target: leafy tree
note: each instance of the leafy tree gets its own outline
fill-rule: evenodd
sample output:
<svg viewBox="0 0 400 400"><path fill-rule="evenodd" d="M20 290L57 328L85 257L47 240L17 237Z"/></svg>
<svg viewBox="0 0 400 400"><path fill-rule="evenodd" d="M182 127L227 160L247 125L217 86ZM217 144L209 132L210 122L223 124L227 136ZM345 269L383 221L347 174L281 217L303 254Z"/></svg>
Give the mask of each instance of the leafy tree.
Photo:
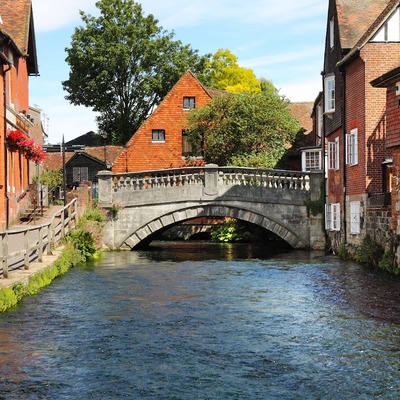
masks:
<svg viewBox="0 0 400 400"><path fill-rule="evenodd" d="M95 4L100 11L100 16L95 17L80 11L85 26L76 28L72 37L71 48L66 48L67 56L66 60L70 67L69 79L61 83L68 93L66 97L72 104L90 107L100 114L97 118L98 128L112 136L112 142L116 144L124 144L139 127L153 109L166 95L184 72L190 69L195 73L201 73L209 56L200 57L197 51L173 39L174 33L169 33L159 26L153 15L144 16L141 5L132 0L100 0Z"/></svg>
<svg viewBox="0 0 400 400"><path fill-rule="evenodd" d="M254 167L273 168L282 156L300 128L298 121L293 118L288 108L288 102L277 94L266 94L252 95L247 93L228 94L215 97L204 107L192 111L188 116L188 139L192 144L195 153L202 150L206 162L215 163L222 166L229 165Z"/></svg>
<svg viewBox="0 0 400 400"><path fill-rule="evenodd" d="M228 49L219 49L211 58L207 65L207 82L210 86L230 92L237 93L245 92L256 93L260 93L261 89L260 81L257 79L252 69L243 68L238 65L236 56L231 53Z"/></svg>

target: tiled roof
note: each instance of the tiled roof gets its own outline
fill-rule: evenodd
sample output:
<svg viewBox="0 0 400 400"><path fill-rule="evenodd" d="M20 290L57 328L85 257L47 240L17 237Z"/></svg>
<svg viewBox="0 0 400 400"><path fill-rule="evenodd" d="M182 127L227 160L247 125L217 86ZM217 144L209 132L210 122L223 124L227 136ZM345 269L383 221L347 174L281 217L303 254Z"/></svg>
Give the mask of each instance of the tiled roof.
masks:
<svg viewBox="0 0 400 400"><path fill-rule="evenodd" d="M289 106L290 111L293 117L298 121L305 132L304 133L306 134L312 131L313 127L313 121L311 116L312 114L314 103L312 102L296 102L294 103L290 103Z"/></svg>
<svg viewBox="0 0 400 400"><path fill-rule="evenodd" d="M43 164L43 167L48 169L51 170L56 170L61 169L63 165L63 161L62 154L60 153L47 153L46 157ZM65 160L66 162L76 153L72 152L66 152L65 155Z"/></svg>
<svg viewBox="0 0 400 400"><path fill-rule="evenodd" d="M61 169L63 161L62 158L62 153L58 152L50 152L52 153L47 153L47 155L43 165L45 168L53 170ZM124 148L121 146L106 146L106 155L107 163L113 164L115 160ZM104 149L103 145L98 147L88 147L82 152L87 154L91 157L95 158L104 163ZM65 152L65 161L66 163L73 157L76 152Z"/></svg>
<svg viewBox="0 0 400 400"><path fill-rule="evenodd" d="M0 0L0 15L2 23L0 26L0 30L11 38L15 43L22 54L26 54L28 52L29 36L29 32L31 20L31 0Z"/></svg>
<svg viewBox="0 0 400 400"><path fill-rule="evenodd" d="M373 21L366 29L355 44L353 46L352 50L341 60L340 64L344 64L348 60L364 46L373 36L381 26L384 21L391 15L400 4L400 0L396 0L384 1L380 0L381 3L385 3L386 7L382 7L381 11L376 15Z"/></svg>
<svg viewBox="0 0 400 400"><path fill-rule="evenodd" d="M352 49L360 39L376 20L389 3L393 1L385 0L365 0L361 1L355 0L336 0L340 39L342 49Z"/></svg>
<svg viewBox="0 0 400 400"><path fill-rule="evenodd" d="M106 160L109 164L113 164L116 159L123 150L123 146L106 146ZM85 153L102 161L104 161L104 146L99 146L97 147L89 147L85 148Z"/></svg>

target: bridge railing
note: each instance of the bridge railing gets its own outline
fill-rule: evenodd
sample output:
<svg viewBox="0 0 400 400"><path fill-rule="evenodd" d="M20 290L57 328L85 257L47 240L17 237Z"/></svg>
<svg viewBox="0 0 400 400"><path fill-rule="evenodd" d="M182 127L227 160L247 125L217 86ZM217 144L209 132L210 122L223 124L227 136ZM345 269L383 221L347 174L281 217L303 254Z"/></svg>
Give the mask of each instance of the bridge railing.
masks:
<svg viewBox="0 0 400 400"><path fill-rule="evenodd" d="M78 220L77 203L77 199L75 198L63 208L55 213L48 222L26 228L18 228L5 231L0 231L0 278L9 278L9 272L19 269L23 269L28 270L30 265L36 261L41 262L44 254L50 255L52 249L63 239L68 232L76 226Z"/></svg>
<svg viewBox="0 0 400 400"><path fill-rule="evenodd" d="M123 173L114 175L114 186L113 184L114 191L127 190L138 190L159 188L189 185L203 184L204 180L204 168L194 167L187 168L180 168L164 170L146 171L135 173Z"/></svg>
<svg viewBox="0 0 400 400"><path fill-rule="evenodd" d="M217 181L217 185L227 185L232 186L236 185L283 189L290 189L304 191L310 191L310 173L303 172L271 169L261 169L241 167L220 167L212 164L201 167L178 168L165 170L147 171L142 172L113 174L113 188L114 192L128 190L140 190L189 185L207 184L207 175L212 175Z"/></svg>

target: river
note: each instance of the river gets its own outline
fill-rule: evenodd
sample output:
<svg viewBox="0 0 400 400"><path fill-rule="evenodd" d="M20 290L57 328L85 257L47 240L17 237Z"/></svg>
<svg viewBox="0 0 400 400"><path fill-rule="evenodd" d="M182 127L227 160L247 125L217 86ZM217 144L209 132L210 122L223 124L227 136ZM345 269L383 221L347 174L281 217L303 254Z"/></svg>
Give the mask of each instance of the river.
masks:
<svg viewBox="0 0 400 400"><path fill-rule="evenodd" d="M36 295L25 299L15 308L0 316L0 399L84 399L180 399L184 400L203 399L400 399L400 278L395 277L315 252L287 251L281 253L252 245L226 245L185 242L176 243L156 243L147 251L105 253L102 259L73 269Z"/></svg>

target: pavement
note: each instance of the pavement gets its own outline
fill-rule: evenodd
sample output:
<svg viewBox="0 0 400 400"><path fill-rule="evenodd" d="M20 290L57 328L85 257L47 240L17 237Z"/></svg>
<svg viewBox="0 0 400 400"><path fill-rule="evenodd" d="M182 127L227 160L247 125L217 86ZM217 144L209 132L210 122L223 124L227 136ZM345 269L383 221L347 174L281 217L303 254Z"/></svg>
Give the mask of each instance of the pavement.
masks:
<svg viewBox="0 0 400 400"><path fill-rule="evenodd" d="M28 283L30 277L35 275L53 264L62 253L63 246L60 245L57 249L52 250L52 255L47 255L43 254L42 262L35 262L29 265L29 269L22 269L14 270L9 272L9 277L7 278L0 277L0 289L13 286L18 283L25 285ZM47 209L39 219L19 223L11 226L10 230L26 228L43 224L49 222L53 216L55 214L61 210L64 206L52 206L48 209ZM13 235L10 235L10 240L12 240Z"/></svg>

